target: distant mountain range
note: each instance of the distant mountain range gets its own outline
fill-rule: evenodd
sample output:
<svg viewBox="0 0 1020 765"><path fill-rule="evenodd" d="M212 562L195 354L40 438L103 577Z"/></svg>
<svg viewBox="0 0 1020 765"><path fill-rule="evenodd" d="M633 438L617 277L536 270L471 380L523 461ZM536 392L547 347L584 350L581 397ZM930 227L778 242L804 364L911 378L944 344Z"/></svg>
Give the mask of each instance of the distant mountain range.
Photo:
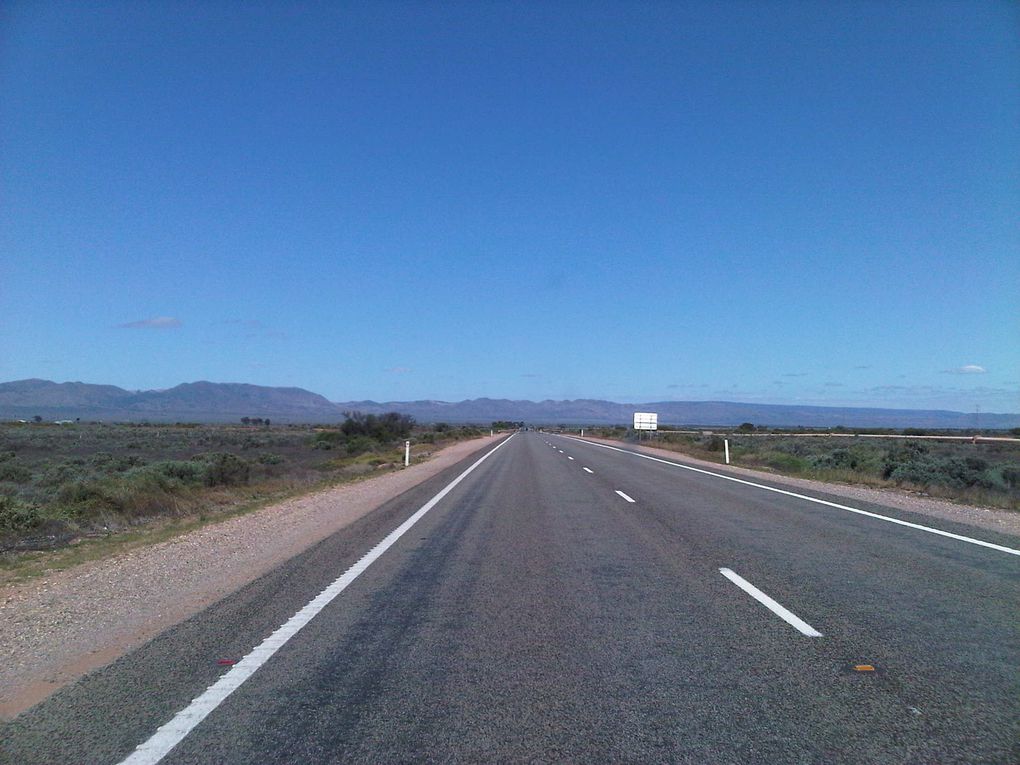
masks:
<svg viewBox="0 0 1020 765"><path fill-rule="evenodd" d="M390 402L361 401L334 402L302 388L278 388L236 383L195 382L182 384L168 390L132 392L115 386L30 379L0 384L0 420L42 418L47 420L70 419L167 422L184 421L235 422L242 417L267 417L276 422L334 422L343 419L345 411L376 413L395 411L412 415L420 422L487 423L497 420L523 421L532 424L629 424L635 411L657 412L661 425L733 426L745 422L768 426L974 429L976 414L939 410L915 410L754 404L730 402L660 402L620 403L594 399L529 401L481 398L457 402L434 401ZM998 429L1020 427L1020 413L981 413L977 422L981 428Z"/></svg>

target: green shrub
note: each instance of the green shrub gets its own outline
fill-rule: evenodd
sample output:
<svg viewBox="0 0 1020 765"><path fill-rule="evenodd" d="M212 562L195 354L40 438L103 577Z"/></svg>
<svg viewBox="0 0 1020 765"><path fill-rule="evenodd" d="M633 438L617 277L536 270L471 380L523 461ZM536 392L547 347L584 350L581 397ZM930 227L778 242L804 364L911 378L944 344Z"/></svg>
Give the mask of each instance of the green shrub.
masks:
<svg viewBox="0 0 1020 765"><path fill-rule="evenodd" d="M207 479L208 465L202 462L191 460L167 460L154 463L142 469L179 481L184 484L194 485L205 483Z"/></svg>
<svg viewBox="0 0 1020 765"><path fill-rule="evenodd" d="M938 457L928 454L918 454L902 462L892 462L887 458L883 471L883 476L897 483L907 483L923 486L941 486L957 489L976 487L981 488L1002 488L1007 484L1001 470L990 469L986 460L975 457Z"/></svg>
<svg viewBox="0 0 1020 765"><path fill-rule="evenodd" d="M58 505L67 517L81 519L97 518L107 513L119 514L129 518L159 514L176 505L175 495L180 493L184 485L181 480L147 466L135 469L121 476L70 483L60 489L57 499Z"/></svg>
<svg viewBox="0 0 1020 765"><path fill-rule="evenodd" d="M807 461L795 455L782 452L766 452L762 457L764 464L775 469L788 472L802 472L809 466Z"/></svg>
<svg viewBox="0 0 1020 765"><path fill-rule="evenodd" d="M241 485L248 482L250 475L250 463L232 454L223 452L213 452L196 456L194 460L206 463L206 468L204 479L206 486L224 486Z"/></svg>
<svg viewBox="0 0 1020 765"><path fill-rule="evenodd" d="M182 484L180 480L147 468L141 468L128 474L121 480L112 481L106 485L107 497L112 507L121 513L130 517L146 516L166 513L168 508L177 506L175 496L181 493Z"/></svg>
<svg viewBox="0 0 1020 765"><path fill-rule="evenodd" d="M1000 466L998 470L1004 484L1013 489L1020 488L1020 468L1007 466Z"/></svg>
<svg viewBox="0 0 1020 765"><path fill-rule="evenodd" d="M349 438L346 444L346 451L349 456L356 456L367 452L374 451L378 443L372 439L362 435L356 435Z"/></svg>
<svg viewBox="0 0 1020 765"><path fill-rule="evenodd" d="M80 459L72 459L49 465L40 477L39 482L45 486L62 486L71 482L84 480L91 476L93 472L85 465L85 461Z"/></svg>
<svg viewBox="0 0 1020 765"><path fill-rule="evenodd" d="M57 500L60 505L78 508L90 508L107 505L107 496L98 482L81 480L70 482L61 486L57 494Z"/></svg>
<svg viewBox="0 0 1020 765"><path fill-rule="evenodd" d="M122 455L118 456L105 452L98 452L90 457L87 463L90 467L100 472L109 474L122 473L132 469L146 464L145 460L135 455Z"/></svg>
<svg viewBox="0 0 1020 765"><path fill-rule="evenodd" d="M408 415L390 412L381 415L365 414L358 412L345 413L346 419L340 428L348 437L364 436L381 443L385 443L401 439L405 439L410 435L415 423L414 418Z"/></svg>
<svg viewBox="0 0 1020 765"><path fill-rule="evenodd" d="M846 449L836 449L829 453L817 455L810 459L811 466L816 469L847 470L858 470L864 472L869 467L867 457L856 450Z"/></svg>
<svg viewBox="0 0 1020 765"><path fill-rule="evenodd" d="M0 462L0 481L8 481L20 484L26 483L31 480L32 474L30 470L22 465L9 461Z"/></svg>
<svg viewBox="0 0 1020 765"><path fill-rule="evenodd" d="M42 520L38 507L20 501L12 497L0 496L0 533L13 533L30 531L39 526Z"/></svg>
<svg viewBox="0 0 1020 765"><path fill-rule="evenodd" d="M345 433L339 430L318 431L311 439L311 445L313 449L330 450L346 444L348 437Z"/></svg>

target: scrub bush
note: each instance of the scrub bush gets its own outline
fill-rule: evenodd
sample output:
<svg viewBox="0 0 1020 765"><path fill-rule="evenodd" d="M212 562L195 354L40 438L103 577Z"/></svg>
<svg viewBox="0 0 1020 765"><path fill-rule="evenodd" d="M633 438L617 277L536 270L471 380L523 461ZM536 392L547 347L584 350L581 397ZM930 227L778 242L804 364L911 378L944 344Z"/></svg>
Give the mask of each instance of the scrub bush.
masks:
<svg viewBox="0 0 1020 765"><path fill-rule="evenodd" d="M9 461L4 462L0 462L0 481L9 481L13 483L22 484L31 480L32 475L29 469L19 464Z"/></svg>
<svg viewBox="0 0 1020 765"><path fill-rule="evenodd" d="M207 486L233 486L247 483L250 476L250 466L247 461L232 454L223 452L214 452L195 456L194 460L204 462L206 466L204 477L204 481Z"/></svg>
<svg viewBox="0 0 1020 765"><path fill-rule="evenodd" d="M38 507L20 501L12 497L0 496L0 534L7 534L30 531L39 526L42 520Z"/></svg>

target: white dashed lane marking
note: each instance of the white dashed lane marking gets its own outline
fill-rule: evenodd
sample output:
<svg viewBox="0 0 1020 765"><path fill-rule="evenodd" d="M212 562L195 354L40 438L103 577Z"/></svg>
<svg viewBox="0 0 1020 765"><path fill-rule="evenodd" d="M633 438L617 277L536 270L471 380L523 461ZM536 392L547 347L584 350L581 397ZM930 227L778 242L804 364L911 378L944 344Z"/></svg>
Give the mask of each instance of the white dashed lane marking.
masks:
<svg viewBox="0 0 1020 765"><path fill-rule="evenodd" d="M720 573L748 594L764 605L770 610L803 634L809 637L821 637L822 634L763 592L728 568L719 568Z"/></svg>

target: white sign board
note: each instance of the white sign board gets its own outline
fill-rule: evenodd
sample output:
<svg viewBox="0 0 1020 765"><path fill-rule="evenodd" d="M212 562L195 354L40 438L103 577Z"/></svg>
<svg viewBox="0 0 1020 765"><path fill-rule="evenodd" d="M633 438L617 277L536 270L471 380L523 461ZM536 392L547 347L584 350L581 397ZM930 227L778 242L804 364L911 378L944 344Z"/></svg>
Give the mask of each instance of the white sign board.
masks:
<svg viewBox="0 0 1020 765"><path fill-rule="evenodd" d="M636 430L657 430L657 413L651 413L635 412L633 418L633 428Z"/></svg>

